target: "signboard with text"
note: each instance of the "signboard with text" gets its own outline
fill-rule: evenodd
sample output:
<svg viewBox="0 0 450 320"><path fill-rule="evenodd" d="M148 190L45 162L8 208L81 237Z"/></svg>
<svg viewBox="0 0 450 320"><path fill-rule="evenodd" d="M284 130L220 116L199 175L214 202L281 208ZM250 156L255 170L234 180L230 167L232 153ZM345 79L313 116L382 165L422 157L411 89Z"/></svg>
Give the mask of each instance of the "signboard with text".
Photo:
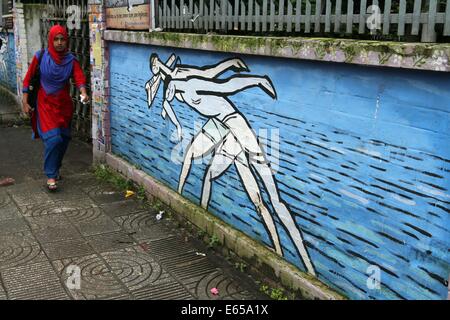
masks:
<svg viewBox="0 0 450 320"><path fill-rule="evenodd" d="M0 0L0 30L1 28L8 29L12 29L13 27L13 16L12 12L13 8L13 1L11 0Z"/></svg>
<svg viewBox="0 0 450 320"><path fill-rule="evenodd" d="M150 30L150 7L149 0L106 0L106 27L109 29L140 30Z"/></svg>

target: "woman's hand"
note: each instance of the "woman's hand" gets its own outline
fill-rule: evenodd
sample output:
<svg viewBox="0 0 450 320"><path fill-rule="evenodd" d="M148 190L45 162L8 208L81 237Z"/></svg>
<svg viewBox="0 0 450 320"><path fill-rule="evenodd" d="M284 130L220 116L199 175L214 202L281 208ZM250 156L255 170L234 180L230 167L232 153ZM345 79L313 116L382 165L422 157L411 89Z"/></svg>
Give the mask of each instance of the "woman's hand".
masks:
<svg viewBox="0 0 450 320"><path fill-rule="evenodd" d="M84 104L90 103L89 102L89 97L90 96L86 95L81 94L80 97L80 101Z"/></svg>
<svg viewBox="0 0 450 320"><path fill-rule="evenodd" d="M22 110L25 115L31 115L32 111L32 109L28 102L28 94L24 93L22 101Z"/></svg>
<svg viewBox="0 0 450 320"><path fill-rule="evenodd" d="M85 88L84 87L79 90L81 91L80 98L81 98L81 102L85 104L89 102L89 96L88 96Z"/></svg>
<svg viewBox="0 0 450 320"><path fill-rule="evenodd" d="M29 115L31 115L32 111L32 110L31 106L27 103L23 103L22 109L24 113L24 114Z"/></svg>

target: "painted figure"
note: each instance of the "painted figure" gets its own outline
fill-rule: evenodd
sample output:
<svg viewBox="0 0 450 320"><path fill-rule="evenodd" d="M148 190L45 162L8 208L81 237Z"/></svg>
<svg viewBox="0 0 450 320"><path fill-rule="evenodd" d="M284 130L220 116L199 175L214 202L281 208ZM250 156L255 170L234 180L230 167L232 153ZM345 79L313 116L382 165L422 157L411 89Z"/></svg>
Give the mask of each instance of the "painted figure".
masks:
<svg viewBox="0 0 450 320"><path fill-rule="evenodd" d="M275 251L279 254L283 255L278 233L272 215L263 200L262 193L257 181L257 176L262 181L275 212L291 237L308 272L315 275L315 271L303 241L302 235L295 222L286 204L280 197L275 178L271 170L270 165L263 150L259 145L258 140L249 123L228 97L246 89L254 87L260 88L272 98L276 99L277 95L269 77L244 74L234 74L222 80L218 77L227 71L241 72L250 71L241 59L229 59L212 66L198 67L178 64L173 54L166 63L162 62L156 54L152 54L150 58L150 67L154 76L145 85L148 95L148 105L151 107L161 82L163 83L163 103L162 118L168 116L172 123L176 126L178 138L182 139L182 128L170 103L175 99L186 104L202 115L209 119L195 136L189 145L186 151L179 181L178 192L181 194L190 171L193 160L213 154L203 180L201 200L201 206L207 208L211 197L212 183L222 175L230 166L234 164L249 197L254 205L271 237Z"/></svg>

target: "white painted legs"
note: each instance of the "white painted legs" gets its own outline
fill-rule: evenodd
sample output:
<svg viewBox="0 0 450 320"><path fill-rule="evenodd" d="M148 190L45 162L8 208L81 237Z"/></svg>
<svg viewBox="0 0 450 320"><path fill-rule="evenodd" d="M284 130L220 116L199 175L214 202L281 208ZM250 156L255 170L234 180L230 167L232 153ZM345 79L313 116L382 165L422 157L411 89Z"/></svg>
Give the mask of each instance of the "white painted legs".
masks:
<svg viewBox="0 0 450 320"><path fill-rule="evenodd" d="M304 244L302 235L291 213L284 202L280 199L275 179L266 159L263 151L257 142L257 138L240 115L236 115L235 118L226 121L226 125L231 131L216 143L202 131L194 138L186 153L180 177L178 192L181 193L190 170L193 159L208 155L215 151L207 168L203 181L201 201L201 207L207 208L211 195L212 183L226 171L231 164L235 164L244 187L250 199L261 216L270 235L276 252L281 255L283 254L276 226L272 215L263 201L261 191L256 179L256 173L260 177L268 194L275 213L285 227L299 253L308 273L316 275L315 271L308 253ZM254 171L249 167L253 167Z"/></svg>
<svg viewBox="0 0 450 320"><path fill-rule="evenodd" d="M202 157L206 156L212 152L215 146L213 142L204 134L200 131L194 138L191 143L187 148L179 180L178 191L181 194L185 184L186 179L189 173L193 160Z"/></svg>
<svg viewBox="0 0 450 320"><path fill-rule="evenodd" d="M273 242L275 250L279 255L283 255L279 238L273 218L271 214L265 205L263 201L261 193L257 184L256 180L247 164L243 164L239 162L235 162L237 169L246 190L251 200L255 206L258 213L261 215Z"/></svg>
<svg viewBox="0 0 450 320"><path fill-rule="evenodd" d="M303 238L291 214L285 204L280 200L274 178L270 169L265 163L254 162L252 165L258 173L264 184L269 195L273 207L275 211L291 237L298 251L308 272L313 275L316 275L315 271L310 259L309 255L303 242Z"/></svg>

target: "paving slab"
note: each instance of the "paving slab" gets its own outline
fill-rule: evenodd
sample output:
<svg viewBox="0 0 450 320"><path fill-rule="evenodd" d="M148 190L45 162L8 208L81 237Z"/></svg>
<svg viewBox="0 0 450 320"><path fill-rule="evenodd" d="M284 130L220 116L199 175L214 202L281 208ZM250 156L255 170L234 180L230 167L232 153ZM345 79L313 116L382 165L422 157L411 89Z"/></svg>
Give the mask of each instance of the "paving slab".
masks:
<svg viewBox="0 0 450 320"><path fill-rule="evenodd" d="M9 195L5 192L0 191L0 221L4 220L13 219L21 218L19 210Z"/></svg>
<svg viewBox="0 0 450 320"><path fill-rule="evenodd" d="M26 264L2 271L2 278L10 300L64 300L69 298L59 278L55 272L51 264L47 261L36 263Z"/></svg>
<svg viewBox="0 0 450 320"><path fill-rule="evenodd" d="M42 244L52 242L81 238L81 235L77 229L72 225L67 217L63 214L57 214L53 215L47 215L36 217L28 217L26 218L36 239Z"/></svg>
<svg viewBox="0 0 450 320"><path fill-rule="evenodd" d="M79 287L69 287L68 289L72 298L77 300L100 299L112 296L126 294L128 293L128 291L123 283L121 283L114 273L110 269L101 257L95 254L93 255L85 256L69 259L54 261L53 263L58 273L58 276L62 279L63 283L67 283L72 273L70 267L74 266L80 269L80 273L81 277L79 283Z"/></svg>
<svg viewBox="0 0 450 320"><path fill-rule="evenodd" d="M18 268L18 267L34 263L47 261L46 255L45 255L40 246L36 245L31 246L17 247L10 247L6 248L4 247L0 248L0 271L2 274L4 270Z"/></svg>
<svg viewBox="0 0 450 320"><path fill-rule="evenodd" d="M116 232L101 234L96 235L87 237L86 238L90 245L98 252L104 252L117 249L121 249L136 245L138 243L134 239L130 237L130 235L123 231L119 231L121 232Z"/></svg>
<svg viewBox="0 0 450 320"><path fill-rule="evenodd" d="M95 251L89 244L85 239L80 238L76 239L62 240L55 242L43 243L42 247L46 253L50 260L53 260L76 257L87 255L95 253Z"/></svg>
<svg viewBox="0 0 450 320"><path fill-rule="evenodd" d="M0 283L0 300L6 300L8 299L6 293L6 292L2 285Z"/></svg>
<svg viewBox="0 0 450 320"><path fill-rule="evenodd" d="M100 206L107 215L113 219L117 217L130 215L130 214L144 211L146 208L141 202L132 200L131 198L126 200L121 200L117 202L104 203Z"/></svg>
<svg viewBox="0 0 450 320"><path fill-rule="evenodd" d="M17 233L17 232L29 230L29 227L24 219L19 217L20 218L6 219L1 221L0 226L0 234L4 234Z"/></svg>

